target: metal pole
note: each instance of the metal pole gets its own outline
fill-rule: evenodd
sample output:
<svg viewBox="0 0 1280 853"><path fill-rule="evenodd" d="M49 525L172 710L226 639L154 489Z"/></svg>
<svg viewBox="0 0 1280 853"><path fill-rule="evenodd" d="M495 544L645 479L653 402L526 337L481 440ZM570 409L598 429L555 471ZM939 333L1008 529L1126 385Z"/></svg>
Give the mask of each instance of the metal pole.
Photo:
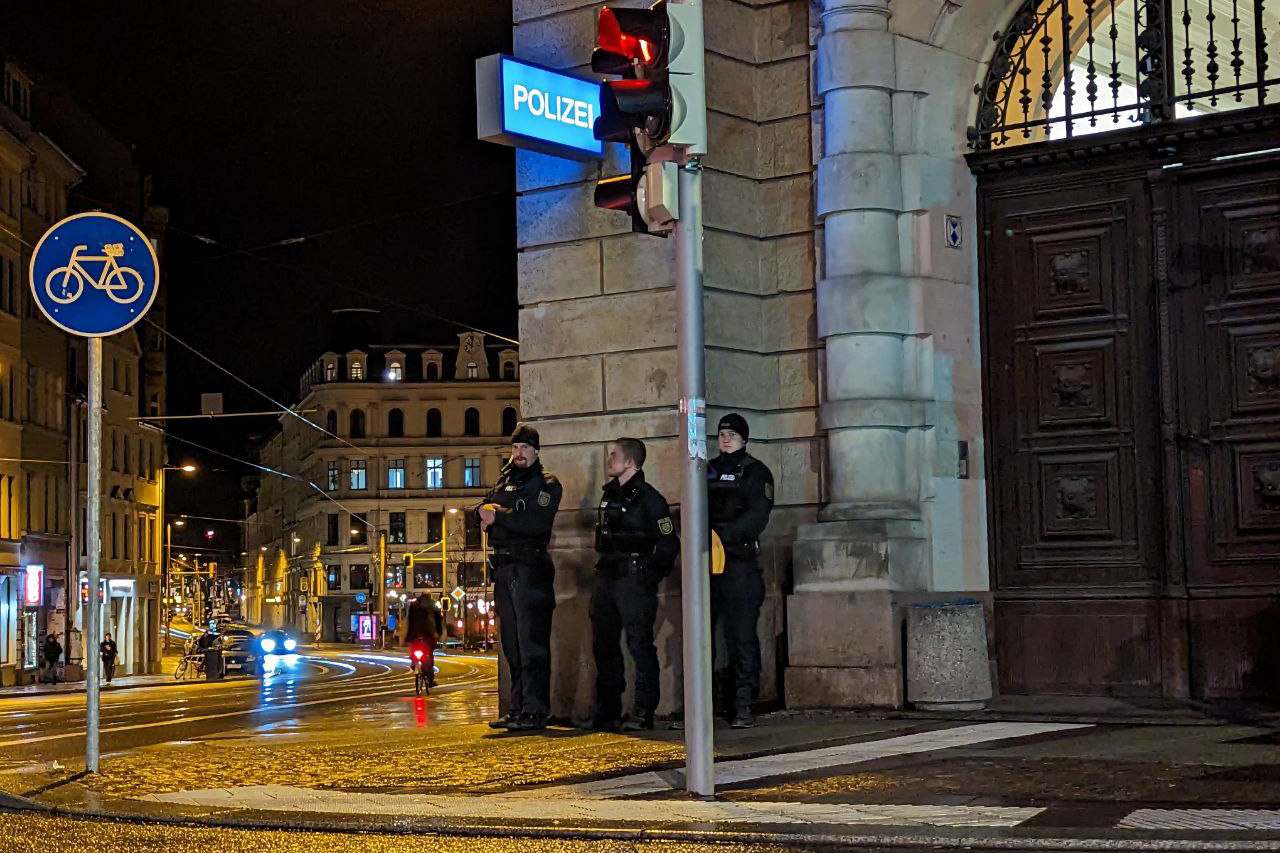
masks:
<svg viewBox="0 0 1280 853"><path fill-rule="evenodd" d="M702 172L699 160L691 156L679 170L679 218L675 228L677 288L679 385L686 445L686 458L682 481L681 512L686 789L691 793L706 797L714 794L713 739L706 476L707 464L704 383Z"/></svg>
<svg viewBox="0 0 1280 853"><path fill-rule="evenodd" d="M87 469L87 580L89 596L84 635L86 667L86 771L92 773L99 771L100 721L100 698L99 683L100 659L98 646L101 622L100 579L101 539L100 530L101 496L102 368L102 338L91 336L88 340L88 446Z"/></svg>
<svg viewBox="0 0 1280 853"><path fill-rule="evenodd" d="M166 556L162 581L162 605L165 618L165 632L163 648L164 652L168 652L170 639L172 611L170 604L170 588L172 573L172 544L171 540L172 522L166 522ZM164 477L163 470L160 476Z"/></svg>

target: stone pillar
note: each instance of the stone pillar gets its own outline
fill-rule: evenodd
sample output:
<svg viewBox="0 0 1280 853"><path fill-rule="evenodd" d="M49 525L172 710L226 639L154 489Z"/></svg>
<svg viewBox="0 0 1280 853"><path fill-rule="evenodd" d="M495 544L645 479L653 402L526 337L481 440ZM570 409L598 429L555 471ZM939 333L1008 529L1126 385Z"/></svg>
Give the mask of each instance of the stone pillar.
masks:
<svg viewBox="0 0 1280 853"><path fill-rule="evenodd" d="M789 706L898 706L902 701L901 656L892 592L905 588L927 588L928 552L921 510L923 432L930 426L930 401L922 382L927 364L927 344L917 331L916 288L904 273L900 223L904 212L901 161L895 142L896 38L889 30L888 0L826 0L822 7L815 71L815 94L821 99L822 151L817 170L816 210L823 227L823 268L816 288L818 330L826 345L825 401L820 408L820 425L827 430L830 471L828 498L818 523L801 527L794 547L795 593L788 599L789 660L787 696ZM849 635L812 628L836 625L854 626Z"/></svg>

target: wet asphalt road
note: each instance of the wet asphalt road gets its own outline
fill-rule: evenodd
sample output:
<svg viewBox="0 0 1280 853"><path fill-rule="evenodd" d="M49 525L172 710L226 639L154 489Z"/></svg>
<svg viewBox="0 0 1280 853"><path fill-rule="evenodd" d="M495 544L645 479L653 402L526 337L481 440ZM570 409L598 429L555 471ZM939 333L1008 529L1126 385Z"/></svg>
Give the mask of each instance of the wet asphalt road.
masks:
<svg viewBox="0 0 1280 853"><path fill-rule="evenodd" d="M102 754L156 744L200 738L231 730L269 733L286 721L371 704L406 719L385 721L393 725L416 725L428 707L422 703L393 701L413 694L413 683L407 660L398 652L303 652L294 666L269 677L233 677L221 682L197 681L102 691ZM77 759L83 755L86 713L84 694L0 696L0 766L27 762ZM438 684L433 696L493 686L497 663L491 656L438 656Z"/></svg>

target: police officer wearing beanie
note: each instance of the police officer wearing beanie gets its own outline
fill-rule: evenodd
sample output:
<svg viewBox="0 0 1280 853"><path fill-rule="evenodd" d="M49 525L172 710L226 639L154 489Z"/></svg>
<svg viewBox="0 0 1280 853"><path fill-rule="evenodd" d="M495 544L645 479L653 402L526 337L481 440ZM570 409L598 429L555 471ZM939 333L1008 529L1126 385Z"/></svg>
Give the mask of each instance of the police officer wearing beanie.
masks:
<svg viewBox="0 0 1280 853"><path fill-rule="evenodd" d="M666 499L646 480L642 469L647 451L641 440L620 437L610 447L606 461L606 472L611 478L604 487L595 532L597 557L595 585L590 610L596 671L596 708L593 727L598 730L650 730L659 700L659 666L654 640L658 584L674 565L680 547ZM634 710L623 722L621 700L625 684L625 667L619 638L623 631L635 666Z"/></svg>
<svg viewBox="0 0 1280 853"><path fill-rule="evenodd" d="M539 459L539 435L535 428L521 423L511 437L512 449L510 461L503 467L500 477L477 512L483 529L487 530L502 650L510 673L510 713L489 725L514 732L544 730L550 709L550 635L554 606L554 566L547 549L563 489L554 476L544 470Z"/></svg>
<svg viewBox="0 0 1280 853"><path fill-rule="evenodd" d="M774 479L768 467L745 451L750 429L742 416L733 412L720 419L718 426L719 455L707 463L708 511L711 529L719 536L726 555L723 573L711 575L711 611L713 634L718 627L724 638L725 660L716 664L733 695L727 701L732 727L741 729L756 725L750 708L759 687L761 665L757 623L764 596L764 583L758 559L760 551L759 539L766 527L774 499Z"/></svg>

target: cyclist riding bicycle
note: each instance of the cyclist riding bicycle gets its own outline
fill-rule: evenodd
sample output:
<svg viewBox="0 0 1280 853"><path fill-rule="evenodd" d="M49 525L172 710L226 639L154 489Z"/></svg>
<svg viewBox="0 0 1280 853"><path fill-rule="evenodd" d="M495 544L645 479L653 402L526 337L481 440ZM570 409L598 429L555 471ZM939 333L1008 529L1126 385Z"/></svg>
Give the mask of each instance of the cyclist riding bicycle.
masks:
<svg viewBox="0 0 1280 853"><path fill-rule="evenodd" d="M412 667L421 666L426 677L428 686L435 686L434 654L443 631L443 619L441 613L429 595L423 594L413 601L407 609L405 617L405 643L409 650Z"/></svg>

